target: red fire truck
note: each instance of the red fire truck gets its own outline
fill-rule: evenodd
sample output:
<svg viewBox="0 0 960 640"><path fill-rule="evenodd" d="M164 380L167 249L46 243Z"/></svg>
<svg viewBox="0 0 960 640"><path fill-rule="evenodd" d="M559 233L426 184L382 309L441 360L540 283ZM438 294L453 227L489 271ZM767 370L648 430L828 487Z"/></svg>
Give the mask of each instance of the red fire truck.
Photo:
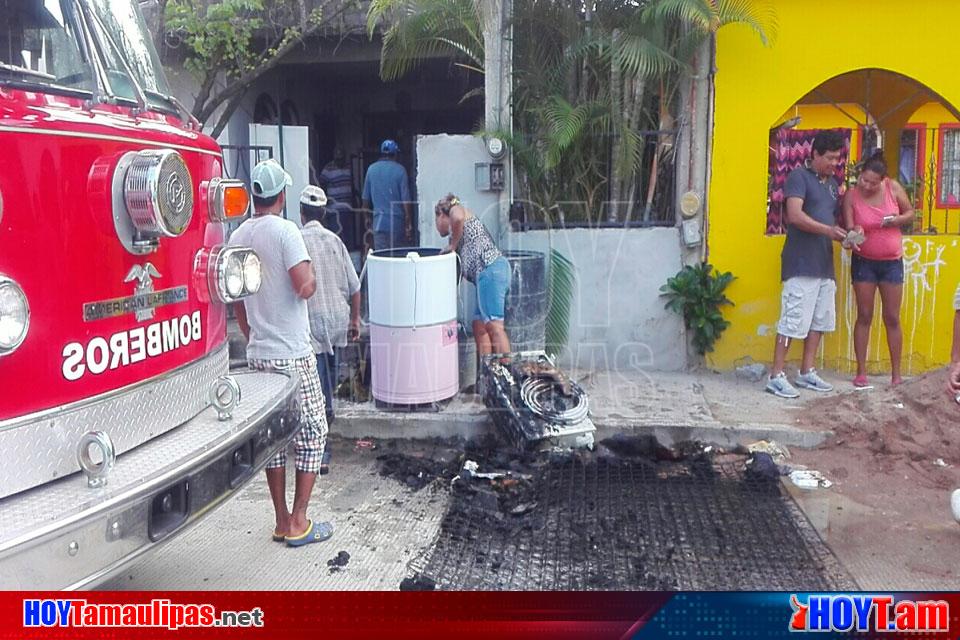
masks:
<svg viewBox="0 0 960 640"><path fill-rule="evenodd" d="M224 178L222 152L171 94L135 0L0 0L0 299L0 448L6 461L0 470L0 588L81 588L97 584L134 559L181 532L241 488L292 436L301 421L296 381L284 375L228 371L227 305L259 290L261 265L254 251L224 245L227 225L248 215L249 197L242 183Z"/></svg>

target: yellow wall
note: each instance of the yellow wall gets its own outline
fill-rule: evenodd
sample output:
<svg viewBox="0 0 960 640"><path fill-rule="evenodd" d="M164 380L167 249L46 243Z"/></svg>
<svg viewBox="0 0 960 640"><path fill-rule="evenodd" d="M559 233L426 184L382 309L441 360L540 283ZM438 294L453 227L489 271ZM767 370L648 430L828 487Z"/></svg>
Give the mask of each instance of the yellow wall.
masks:
<svg viewBox="0 0 960 640"><path fill-rule="evenodd" d="M960 75L952 69L955 52L950 38L930 37L929 24L950 24L960 19L960 4L931 0L915 0L909 4L909 20L904 17L904 4L898 0L876 0L865 5L857 0L775 0L779 30L774 44L766 48L746 26L725 26L718 32L714 130L709 199L709 259L719 270L732 271L738 278L728 291L736 306L726 308L725 315L732 323L707 361L718 368L729 368L744 355L763 361L771 360L779 308L779 257L784 238L764 234L769 129L803 96L831 77L858 69L881 68L909 76L926 85L953 105L960 105ZM945 363L949 359L953 291L960 279L960 248L957 236L911 236L905 239L906 278L902 311L905 373L916 373ZM852 333L855 310L849 283L849 255L836 248L838 329L824 341L818 366L848 371L853 362ZM882 334L874 331L869 358L881 370L887 357ZM798 345L791 351L791 359L800 358Z"/></svg>

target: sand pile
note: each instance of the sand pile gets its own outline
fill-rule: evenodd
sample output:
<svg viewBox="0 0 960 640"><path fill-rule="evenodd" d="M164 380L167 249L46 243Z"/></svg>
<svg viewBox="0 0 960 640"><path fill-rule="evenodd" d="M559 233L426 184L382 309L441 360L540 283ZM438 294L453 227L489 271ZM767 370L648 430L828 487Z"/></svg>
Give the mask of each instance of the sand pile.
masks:
<svg viewBox="0 0 960 640"><path fill-rule="evenodd" d="M960 405L946 391L946 370L937 370L912 379L895 388L884 384L872 389L858 391L823 399L809 404L799 419L810 427L832 430L836 435L828 444L867 449L879 455L902 456L914 461L934 461L939 458L949 464L960 464Z"/></svg>

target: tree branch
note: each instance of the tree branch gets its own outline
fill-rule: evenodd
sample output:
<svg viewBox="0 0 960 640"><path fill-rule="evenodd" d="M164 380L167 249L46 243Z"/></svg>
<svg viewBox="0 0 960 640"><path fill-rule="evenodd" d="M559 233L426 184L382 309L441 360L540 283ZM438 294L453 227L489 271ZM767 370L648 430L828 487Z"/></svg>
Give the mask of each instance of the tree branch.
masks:
<svg viewBox="0 0 960 640"><path fill-rule="evenodd" d="M215 139L219 137L220 134L229 122L230 118L245 96L246 90L236 94L226 105L223 111L218 118L216 123L210 135Z"/></svg>
<svg viewBox="0 0 960 640"><path fill-rule="evenodd" d="M217 74L215 70L207 70L203 78L199 92L195 99L194 103L193 112L201 122L204 122L205 118L201 118L198 114L202 111L209 98L215 82Z"/></svg>
<svg viewBox="0 0 960 640"><path fill-rule="evenodd" d="M213 92L212 83L202 102L198 99L194 110L196 116L200 122L205 124L207 120L211 118L222 103L235 101L239 102L238 95L242 96L250 86L264 74L274 68L297 46L303 44L306 39L332 22L344 13L350 3L340 1L338 10L318 22L313 23L300 33L281 44L288 34L286 30L272 46L267 47L266 51L276 50L270 57L264 56L257 65L226 84L223 88ZM207 75L215 75L214 71ZM325 7L334 2L330 1Z"/></svg>

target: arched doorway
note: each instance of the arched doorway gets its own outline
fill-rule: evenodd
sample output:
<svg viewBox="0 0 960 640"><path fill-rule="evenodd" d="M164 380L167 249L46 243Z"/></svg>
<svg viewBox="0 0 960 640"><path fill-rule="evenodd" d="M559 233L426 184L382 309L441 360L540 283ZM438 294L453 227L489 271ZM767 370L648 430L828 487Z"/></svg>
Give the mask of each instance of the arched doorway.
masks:
<svg viewBox="0 0 960 640"><path fill-rule="evenodd" d="M952 212L954 205L960 210L960 127L960 112L933 90L913 78L884 69L861 69L836 76L822 83L797 100L770 127L768 155L768 190L765 231L768 236L783 233L783 183L787 174L809 158L812 139L822 129L837 129L848 141L837 176L841 184L849 185L856 177L858 163L877 149L881 149L893 175L903 183L913 198L918 219L909 232L916 233L960 233L960 213Z"/></svg>

